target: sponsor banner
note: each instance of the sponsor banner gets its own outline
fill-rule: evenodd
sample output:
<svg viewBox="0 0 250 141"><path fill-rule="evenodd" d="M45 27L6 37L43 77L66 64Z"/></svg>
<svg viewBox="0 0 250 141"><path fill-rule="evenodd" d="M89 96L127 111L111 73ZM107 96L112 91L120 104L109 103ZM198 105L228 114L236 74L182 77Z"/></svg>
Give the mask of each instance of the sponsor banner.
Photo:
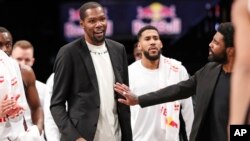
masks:
<svg viewBox="0 0 250 141"><path fill-rule="evenodd" d="M208 2L207 0L191 0L187 1L179 0L173 1L168 1L160 3L155 1L145 2L140 2L116 3L116 2L101 4L104 6L108 19L108 25L107 29L106 36L116 38L120 38L129 39L134 38L137 33L139 29L148 24L156 26L162 36L176 37L180 36L186 32L207 16L209 9L220 0L212 0ZM80 17L79 16L79 8L82 3L75 2L73 3L68 3L62 4L60 9L61 29L63 33L64 37L66 41L70 41L84 34L83 30L79 24Z"/></svg>

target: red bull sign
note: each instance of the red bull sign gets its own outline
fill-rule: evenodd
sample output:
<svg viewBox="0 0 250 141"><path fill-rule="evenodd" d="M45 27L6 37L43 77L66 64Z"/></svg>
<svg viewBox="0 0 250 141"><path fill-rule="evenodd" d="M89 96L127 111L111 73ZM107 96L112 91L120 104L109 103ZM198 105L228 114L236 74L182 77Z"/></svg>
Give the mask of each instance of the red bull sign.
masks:
<svg viewBox="0 0 250 141"><path fill-rule="evenodd" d="M154 26L157 27L161 35L162 34L170 35L173 34L180 34L181 32L181 19L177 17L176 13L176 9L175 5L167 6L160 4L162 3L155 2L145 7L138 6L137 9L137 17L132 22L132 32L135 36L141 28L149 24Z"/></svg>
<svg viewBox="0 0 250 141"><path fill-rule="evenodd" d="M197 2L197 0L188 0L188 2L182 0L170 1L162 1L161 3L149 0L151 1L139 1L116 3L118 2L106 2L102 4L105 8L106 13L108 18L108 25L106 35L111 38L118 39L133 39L138 32L140 28L144 26L149 24L157 27L162 37L171 39L172 40L177 39L186 33L192 27L202 20L206 16L208 11L205 7L209 4L211 7L219 0L201 1ZM68 41L83 35L84 33L79 24L79 8L83 2L69 2L61 5L60 9L61 13L61 23L60 27L64 33L60 34Z"/></svg>

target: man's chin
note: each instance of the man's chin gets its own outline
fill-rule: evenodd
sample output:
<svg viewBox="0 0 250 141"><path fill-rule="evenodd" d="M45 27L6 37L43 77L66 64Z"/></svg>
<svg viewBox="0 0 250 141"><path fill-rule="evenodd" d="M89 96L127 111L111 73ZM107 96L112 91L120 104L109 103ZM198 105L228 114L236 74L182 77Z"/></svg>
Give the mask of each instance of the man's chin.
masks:
<svg viewBox="0 0 250 141"><path fill-rule="evenodd" d="M154 56L150 56L146 57L151 61L154 61L160 58L160 56L156 55Z"/></svg>
<svg viewBox="0 0 250 141"><path fill-rule="evenodd" d="M208 57L208 61L211 62L216 62L214 58L215 57L209 56Z"/></svg>
<svg viewBox="0 0 250 141"><path fill-rule="evenodd" d="M105 38L104 36L102 37L96 37L95 40L97 43L101 43L104 42Z"/></svg>
<svg viewBox="0 0 250 141"><path fill-rule="evenodd" d="M213 62L221 64L226 64L227 62L228 61L222 60L218 60L212 59L208 59L209 62Z"/></svg>

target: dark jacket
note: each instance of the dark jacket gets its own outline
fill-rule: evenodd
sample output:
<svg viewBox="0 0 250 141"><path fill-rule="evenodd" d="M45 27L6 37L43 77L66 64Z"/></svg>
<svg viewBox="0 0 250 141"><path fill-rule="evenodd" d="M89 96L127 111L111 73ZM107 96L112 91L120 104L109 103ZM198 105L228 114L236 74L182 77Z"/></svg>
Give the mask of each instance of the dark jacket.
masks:
<svg viewBox="0 0 250 141"><path fill-rule="evenodd" d="M59 51L56 58L54 68L55 73L54 82L53 92L51 100L51 105L50 107L52 115L62 135L61 141L75 141L77 138L82 137L88 141L92 141L94 137L96 131L100 108L100 102L99 91L96 73L90 53L85 41L80 38L62 47ZM128 84L128 77L127 58L125 49L123 45L117 42L107 39L106 38L105 43L109 53L114 72L115 78L115 82L119 82L123 83ZM130 111L129 107L117 102L117 98L120 97L116 92L115 94L115 100L117 103L117 109L118 117L122 135L122 141L132 141L132 134L130 122ZM67 101L68 107L68 111L66 111L65 102Z"/></svg>
<svg viewBox="0 0 250 141"><path fill-rule="evenodd" d="M195 115L191 133L190 137L190 141L200 141L205 139L201 139L202 137L202 128L207 125L204 121L207 110L216 85L217 80L221 70L221 65L217 63L212 62L207 64L202 68L199 70L189 79L168 87L166 87L160 90L143 95L139 97L139 104L143 107L144 107L161 103L173 101L180 99L187 98L195 94L196 94L196 98Z"/></svg>

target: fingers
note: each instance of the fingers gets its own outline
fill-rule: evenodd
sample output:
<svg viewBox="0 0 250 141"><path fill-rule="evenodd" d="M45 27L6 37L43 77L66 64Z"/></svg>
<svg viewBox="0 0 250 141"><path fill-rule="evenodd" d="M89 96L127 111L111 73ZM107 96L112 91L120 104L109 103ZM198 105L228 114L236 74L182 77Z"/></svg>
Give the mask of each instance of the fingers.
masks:
<svg viewBox="0 0 250 141"><path fill-rule="evenodd" d="M124 97L128 100L131 100L129 99L133 98L132 94L128 86L124 84L121 84L117 82L114 86L114 90Z"/></svg>
<svg viewBox="0 0 250 141"><path fill-rule="evenodd" d="M114 84L114 87L116 91L122 94L122 92L125 92L123 91L128 92L129 91L129 87L126 85L125 84L121 84L117 82L118 83Z"/></svg>
<svg viewBox="0 0 250 141"><path fill-rule="evenodd" d="M120 94L123 95L123 93L125 90L120 83L116 83L115 85L114 83L114 90Z"/></svg>
<svg viewBox="0 0 250 141"><path fill-rule="evenodd" d="M13 98L17 101L19 99L20 95L21 94L18 94Z"/></svg>
<svg viewBox="0 0 250 141"><path fill-rule="evenodd" d="M1 107L3 112L6 112L7 111L15 108L16 102L15 101L11 99L12 100L7 100L3 101L2 106L3 107Z"/></svg>
<svg viewBox="0 0 250 141"><path fill-rule="evenodd" d="M119 93L122 94L123 90L122 90L116 86L114 86L114 90Z"/></svg>
<svg viewBox="0 0 250 141"><path fill-rule="evenodd" d="M15 106L21 110L25 110L23 106L19 105L17 105Z"/></svg>
<svg viewBox="0 0 250 141"><path fill-rule="evenodd" d="M124 84L121 84L117 82L114 86L114 90L124 97L126 99L121 99L123 98L118 99L119 102L129 106L131 105L135 105L139 103L138 100L137 96L131 92L128 86Z"/></svg>
<svg viewBox="0 0 250 141"><path fill-rule="evenodd" d="M127 100L125 100L121 98L118 99L119 102L129 106L126 101Z"/></svg>
<svg viewBox="0 0 250 141"><path fill-rule="evenodd" d="M129 91L129 87L127 85L123 84L122 85L122 86L125 91Z"/></svg>
<svg viewBox="0 0 250 141"><path fill-rule="evenodd" d="M14 118L22 114L23 114L24 110L22 107L17 107L17 108L9 110L7 113L7 114L10 118Z"/></svg>
<svg viewBox="0 0 250 141"><path fill-rule="evenodd" d="M9 100L8 95L5 95L3 101L1 101L1 106L0 104L1 108L0 106L1 111L1 115L12 115L13 113L17 114L15 113L21 110L19 109L23 109L23 108L15 104L18 104L16 103L17 99L21 96L19 95L14 96L16 97L11 97ZM18 112L17 115L19 115ZM15 115L14 116L15 118Z"/></svg>
<svg viewBox="0 0 250 141"><path fill-rule="evenodd" d="M19 110L21 111L16 111L18 112L11 114L13 115L9 115L9 118L13 118L11 119L18 117L18 116L23 114L23 110Z"/></svg>
<svg viewBox="0 0 250 141"><path fill-rule="evenodd" d="M8 99L8 95L7 94L4 96L4 100L7 100Z"/></svg>

